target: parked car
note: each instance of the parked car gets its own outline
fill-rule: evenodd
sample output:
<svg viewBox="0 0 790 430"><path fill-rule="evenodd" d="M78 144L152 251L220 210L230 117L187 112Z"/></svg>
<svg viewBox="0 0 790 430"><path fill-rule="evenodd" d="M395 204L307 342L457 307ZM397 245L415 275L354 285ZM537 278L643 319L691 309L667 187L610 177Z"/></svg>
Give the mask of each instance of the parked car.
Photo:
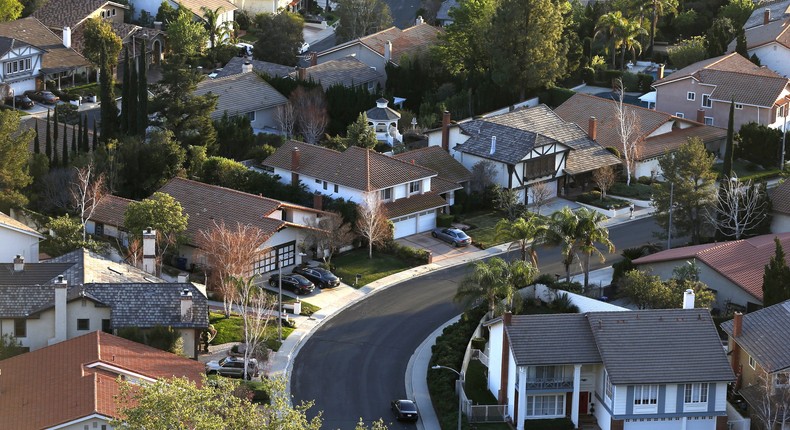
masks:
<svg viewBox="0 0 790 430"><path fill-rule="evenodd" d="M397 400L393 400L391 403L391 408L396 417L397 421L417 421L419 417L418 409L416 405L413 401L406 399L401 399Z"/></svg>
<svg viewBox="0 0 790 430"><path fill-rule="evenodd" d="M239 51L238 56L240 57L249 56L247 57L252 57L253 48L253 44L245 43L241 42L243 43L237 43L235 46L239 48Z"/></svg>
<svg viewBox="0 0 790 430"><path fill-rule="evenodd" d="M466 233L459 229L455 228L437 228L432 231L432 237L437 238L449 243L456 247L465 246L471 244L471 239Z"/></svg>
<svg viewBox="0 0 790 430"><path fill-rule="evenodd" d="M244 359L240 357L227 356L217 361L209 361L205 366L207 375L217 374L223 376L241 378L244 372ZM248 365L246 379L250 379L259 375L258 361L254 359L250 359Z"/></svg>
<svg viewBox="0 0 790 430"><path fill-rule="evenodd" d="M24 95L16 95L12 97L6 97L5 104L9 106L13 106L19 109L28 109L32 108L35 104L28 96Z"/></svg>
<svg viewBox="0 0 790 430"><path fill-rule="evenodd" d="M282 276L282 287L290 290L297 294L309 294L314 290L315 286L312 282L303 276L296 274L287 274ZM272 287L278 287L280 278L278 274L273 274L269 280L269 285Z"/></svg>
<svg viewBox="0 0 790 430"><path fill-rule="evenodd" d="M303 42L299 50L299 54L303 54L307 53L310 47L309 43L307 42Z"/></svg>
<svg viewBox="0 0 790 430"><path fill-rule="evenodd" d="M299 274L310 280L320 288L330 288L340 286L340 279L330 271L322 268L306 266L298 266L293 269L293 273Z"/></svg>
<svg viewBox="0 0 790 430"><path fill-rule="evenodd" d="M24 94L34 101L42 103L51 104L56 104L60 100L58 96L49 91L26 91Z"/></svg>

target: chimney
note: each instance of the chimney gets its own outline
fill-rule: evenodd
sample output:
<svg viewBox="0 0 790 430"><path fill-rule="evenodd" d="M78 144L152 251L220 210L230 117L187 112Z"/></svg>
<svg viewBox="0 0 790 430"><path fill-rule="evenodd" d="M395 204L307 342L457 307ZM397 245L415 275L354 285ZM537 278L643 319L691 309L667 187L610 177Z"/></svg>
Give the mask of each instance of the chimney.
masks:
<svg viewBox="0 0 790 430"><path fill-rule="evenodd" d="M384 50L384 54L385 64L391 61L392 49L392 42L388 40L385 44Z"/></svg>
<svg viewBox="0 0 790 430"><path fill-rule="evenodd" d="M442 139L441 143L442 149L449 153L449 127L451 119L451 115L449 111L444 111L442 119L442 128L441 139Z"/></svg>
<svg viewBox="0 0 790 430"><path fill-rule="evenodd" d="M65 26L62 31L62 39L64 47L69 48L71 48L71 29L69 26Z"/></svg>
<svg viewBox="0 0 790 430"><path fill-rule="evenodd" d="M319 193L315 193L313 196L313 208L317 210L323 210L323 195Z"/></svg>
<svg viewBox="0 0 790 430"><path fill-rule="evenodd" d="M24 259L25 258L20 255L16 255L16 256L13 261L13 269L15 273L21 272L24 271Z"/></svg>
<svg viewBox="0 0 790 430"><path fill-rule="evenodd" d="M736 312L734 313L733 324L733 337L737 338L741 336L742 330L742 320L743 314L740 312Z"/></svg>
<svg viewBox="0 0 790 430"><path fill-rule="evenodd" d="M741 335L742 329L742 312L735 312L733 320L733 332L731 342L731 366L733 371L736 375L740 376L740 346L736 340Z"/></svg>
<svg viewBox="0 0 790 430"><path fill-rule="evenodd" d="M496 136L492 136L491 139L490 155L491 155L495 154L496 150Z"/></svg>
<svg viewBox="0 0 790 430"><path fill-rule="evenodd" d="M289 170L295 171L299 170L300 166L300 151L298 147L294 147L291 152L291 169Z"/></svg>
<svg viewBox="0 0 790 430"><path fill-rule="evenodd" d="M181 322L189 322L193 320L193 314L192 310L193 304L193 297L192 293L187 289L182 289L180 297Z"/></svg>
<svg viewBox="0 0 790 430"><path fill-rule="evenodd" d="M771 19L771 12L769 8L767 8L764 10L763 19L763 25L768 25Z"/></svg>
<svg viewBox="0 0 790 430"><path fill-rule="evenodd" d="M665 64L662 63L658 65L658 69L657 80L663 79L664 78Z"/></svg>
<svg viewBox="0 0 790 430"><path fill-rule="evenodd" d="M594 115L589 118L588 129L588 133L589 137L593 140L597 140L597 119Z"/></svg>
<svg viewBox="0 0 790 430"><path fill-rule="evenodd" d="M424 20L422 16L420 15L419 17L418 15L415 21L415 25L420 25L424 23Z"/></svg>
<svg viewBox="0 0 790 430"><path fill-rule="evenodd" d="M163 23L160 21L154 21L153 24L154 29L157 30L162 30Z"/></svg>
<svg viewBox="0 0 790 430"><path fill-rule="evenodd" d="M698 109L696 115L696 121L703 124L705 123L705 115L706 111L703 109Z"/></svg>
<svg viewBox="0 0 790 430"><path fill-rule="evenodd" d="M156 231L149 227L143 231L143 265L142 270L150 274L155 275L156 273Z"/></svg>
<svg viewBox="0 0 790 430"><path fill-rule="evenodd" d="M49 345L67 340L67 300L68 284L63 275L59 275L55 285L54 291L55 295L55 337L49 341Z"/></svg>
<svg viewBox="0 0 790 430"><path fill-rule="evenodd" d="M251 63L252 62L246 61L242 64L242 73L247 73L252 72L253 68L253 67Z"/></svg>
<svg viewBox="0 0 790 430"><path fill-rule="evenodd" d="M297 67L297 74L298 80L305 81L307 80L307 72L306 68L302 67Z"/></svg>
<svg viewBox="0 0 790 430"><path fill-rule="evenodd" d="M510 311L507 311L503 313L503 317L502 317L504 325L509 326L511 325L512 317L512 315Z"/></svg>
<svg viewBox="0 0 790 430"><path fill-rule="evenodd" d="M695 294L693 290L692 289L688 289L684 291L683 304L683 309L694 309L695 305Z"/></svg>
<svg viewBox="0 0 790 430"><path fill-rule="evenodd" d="M317 64L317 52L311 52L310 55L310 66L316 66Z"/></svg>

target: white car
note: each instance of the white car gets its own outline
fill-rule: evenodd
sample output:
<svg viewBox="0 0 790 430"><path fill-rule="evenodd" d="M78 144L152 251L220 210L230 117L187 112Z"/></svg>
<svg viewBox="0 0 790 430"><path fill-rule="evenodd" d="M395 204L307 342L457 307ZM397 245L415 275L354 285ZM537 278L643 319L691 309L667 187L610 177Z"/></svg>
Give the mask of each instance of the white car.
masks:
<svg viewBox="0 0 790 430"><path fill-rule="evenodd" d="M299 54L303 54L307 53L310 47L309 43L307 42L303 42L299 50Z"/></svg>
<svg viewBox="0 0 790 430"><path fill-rule="evenodd" d="M235 46L239 48L239 56L246 56L251 57L253 52L253 45L248 43L237 43Z"/></svg>
<svg viewBox="0 0 790 430"><path fill-rule="evenodd" d="M244 362L243 358L230 356L223 358L218 361L210 361L205 365L206 373L207 375L218 374L222 376L241 378L244 371ZM252 377L257 377L259 374L258 362L254 359L250 359L248 363L246 379L252 379Z"/></svg>

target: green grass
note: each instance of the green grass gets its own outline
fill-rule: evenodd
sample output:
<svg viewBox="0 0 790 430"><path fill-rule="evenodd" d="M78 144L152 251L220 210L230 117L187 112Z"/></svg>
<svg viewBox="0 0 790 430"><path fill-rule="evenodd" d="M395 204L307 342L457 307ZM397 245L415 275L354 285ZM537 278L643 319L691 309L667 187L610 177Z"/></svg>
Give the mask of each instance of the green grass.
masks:
<svg viewBox="0 0 790 430"><path fill-rule="evenodd" d="M410 268L414 266L407 261L403 260L398 257L374 251L372 260L368 258L367 248L361 248L337 256L332 259L332 264L335 268L334 273L346 283L353 286L356 274L362 274L362 277L356 288L366 285L374 281Z"/></svg>
<svg viewBox="0 0 790 430"><path fill-rule="evenodd" d="M486 368L479 360L471 360L468 365L465 377L465 392L469 399L475 402L475 404L490 405L498 404L497 400L487 388L486 372Z"/></svg>
<svg viewBox="0 0 790 430"><path fill-rule="evenodd" d="M254 44L257 40L257 36L253 33L249 32L242 36L240 38L241 41L250 43Z"/></svg>
<svg viewBox="0 0 790 430"><path fill-rule="evenodd" d="M300 298L302 304L301 309L300 315L305 316L311 316L316 312L321 309L320 307L310 304L301 299ZM296 302L295 298L289 296L283 295L283 304L291 304ZM263 290L268 294L274 297L275 303L277 299L277 293L269 290Z"/></svg>
<svg viewBox="0 0 790 430"><path fill-rule="evenodd" d="M740 180L760 180L779 176L781 172L778 168L774 168L766 170L754 170L754 164L748 161L738 159L733 161L733 170ZM720 174L723 168L723 163L714 165L713 170Z"/></svg>
<svg viewBox="0 0 790 430"><path fill-rule="evenodd" d="M212 340L211 344L216 345L232 342L243 342L243 334L242 330L243 324L241 317L234 314L229 318L225 318L223 314L214 312L210 312L210 322L217 331L216 337ZM278 340L276 320L271 320L266 328L264 336L267 347L274 351L278 350L281 344ZM289 327L283 326L282 330L283 338L287 338L295 329Z"/></svg>
<svg viewBox="0 0 790 430"><path fill-rule="evenodd" d="M461 222L471 227L467 232L475 244L483 249L503 243L505 241L496 239L495 225L505 216L500 212L496 211L484 211L480 212L474 212L468 215L460 216Z"/></svg>
<svg viewBox="0 0 790 430"><path fill-rule="evenodd" d="M607 194L612 195L643 200L650 200L652 196L652 186L632 181L630 186L628 186L622 182L617 182L610 187Z"/></svg>

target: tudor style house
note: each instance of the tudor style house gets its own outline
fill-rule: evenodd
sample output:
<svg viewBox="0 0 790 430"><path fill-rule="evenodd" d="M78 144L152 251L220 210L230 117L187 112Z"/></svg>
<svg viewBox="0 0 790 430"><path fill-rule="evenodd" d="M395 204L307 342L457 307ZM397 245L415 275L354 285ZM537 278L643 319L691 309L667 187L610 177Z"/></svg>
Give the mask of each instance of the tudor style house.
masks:
<svg viewBox="0 0 790 430"><path fill-rule="evenodd" d="M597 424L602 430L723 430L727 429L726 402L727 384L735 379L726 357L708 309L671 309L624 312L589 312L584 314L506 315L486 323L490 331L489 350L488 388L506 408L506 413L519 430L530 429L529 420L569 417L577 429L583 423Z"/></svg>
<svg viewBox="0 0 790 430"><path fill-rule="evenodd" d="M757 66L739 54L729 54L697 62L656 81L652 85L656 91L656 110L684 118L702 118L705 124L720 127L727 127L731 102L735 103L734 126L737 131L746 123L753 122L774 128L781 128L787 115L787 97L790 93L788 79L767 68Z"/></svg>
<svg viewBox="0 0 790 430"><path fill-rule="evenodd" d="M785 77L790 77L790 34L787 30L790 23L790 1L785 0L776 2L765 2L756 7L743 27L746 44L747 52L750 57L754 55L759 59L761 64ZM738 41L734 40L728 45L728 52L734 52Z"/></svg>
<svg viewBox="0 0 790 430"><path fill-rule="evenodd" d="M0 83L8 85L12 94L16 95L20 95L29 90L33 90L37 89L36 80L41 73L43 49L33 46L18 39L0 36L0 76Z"/></svg>
<svg viewBox="0 0 790 430"><path fill-rule="evenodd" d="M438 175L437 171L355 146L351 146L343 152L295 141L288 141L262 163L269 172L279 176L282 183L304 184L309 191L364 204L367 193L375 193L379 195L387 216L394 223L394 237L398 238L431 230L436 227L436 213L448 206L448 202L441 196L463 187L455 183L442 182L439 190L434 189L434 180Z"/></svg>
<svg viewBox="0 0 790 430"><path fill-rule="evenodd" d="M566 121L545 105L540 105L502 114L487 116L477 119L462 120L456 124L450 124L449 113L445 113L441 129L436 129L428 132L429 146L441 146L470 171L477 163L486 162L493 164L495 175L492 182L504 188L517 189L521 203L530 204L533 198L528 191L530 186L537 183L545 183L554 195L560 195L568 184L601 167L620 164L619 159L592 139L577 125Z"/></svg>

